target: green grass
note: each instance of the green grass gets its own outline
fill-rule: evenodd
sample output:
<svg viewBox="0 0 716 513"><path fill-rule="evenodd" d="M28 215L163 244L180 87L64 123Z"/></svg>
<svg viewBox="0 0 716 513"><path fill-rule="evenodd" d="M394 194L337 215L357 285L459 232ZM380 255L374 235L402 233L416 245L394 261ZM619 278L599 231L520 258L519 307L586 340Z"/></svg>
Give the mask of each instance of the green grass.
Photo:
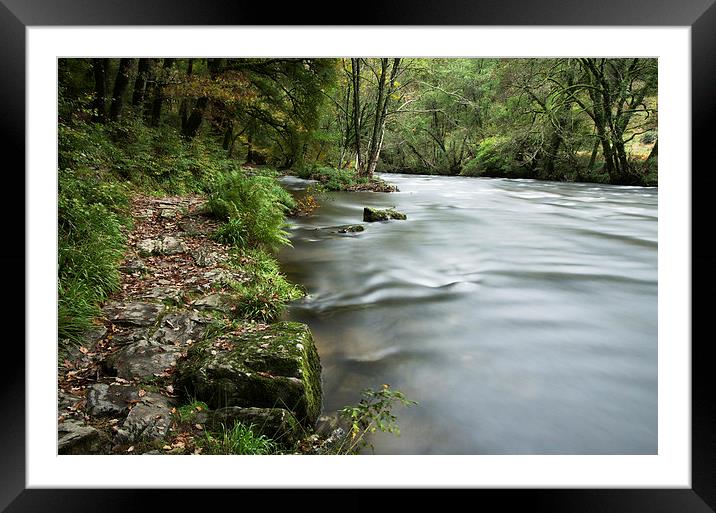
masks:
<svg viewBox="0 0 716 513"><path fill-rule="evenodd" d="M177 408L177 414L180 422L185 423L191 423L199 412L209 410L208 405L201 401L193 400L189 403L181 406Z"/></svg>
<svg viewBox="0 0 716 513"><path fill-rule="evenodd" d="M290 245L285 228L286 224L285 213L295 207L295 202L289 193L279 185L275 178L269 174L257 175L248 175L244 170L235 170L217 175L208 185L208 193L207 212L226 223L216 232L215 237L219 242L240 247L260 247L269 251L275 251L283 245Z"/></svg>
<svg viewBox="0 0 716 513"><path fill-rule="evenodd" d="M58 209L58 338L79 344L84 332L92 326L92 319L99 314L98 305L119 288L119 272L117 266L122 257L125 241L121 226L128 225L129 219L126 214L128 202L126 191L120 184L105 181L101 173L66 169L59 172Z"/></svg>
<svg viewBox="0 0 716 513"><path fill-rule="evenodd" d="M203 448L205 454L216 455L263 455L278 454L279 450L278 446L274 441L263 435L256 435L252 430L252 426L246 426L237 422L230 429L223 425L220 431L216 433L205 432L205 438L197 440L197 444Z"/></svg>
<svg viewBox="0 0 716 513"><path fill-rule="evenodd" d="M241 269L252 277L249 281L242 283L235 283L231 286L237 296L236 314L245 318L262 322L270 322L276 320L284 310L287 302L300 298L304 295L303 289L289 282L281 272L277 261L264 251L255 249L233 254L231 262L234 266Z"/></svg>

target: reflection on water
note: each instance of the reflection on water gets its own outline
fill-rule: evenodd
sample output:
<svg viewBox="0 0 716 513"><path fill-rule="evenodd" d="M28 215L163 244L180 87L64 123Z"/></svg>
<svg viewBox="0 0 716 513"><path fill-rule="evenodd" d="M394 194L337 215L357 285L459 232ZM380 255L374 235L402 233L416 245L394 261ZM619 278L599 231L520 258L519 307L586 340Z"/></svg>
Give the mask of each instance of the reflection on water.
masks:
<svg viewBox="0 0 716 513"><path fill-rule="evenodd" d="M292 304L287 317L308 323L314 333L323 365L324 409L330 411L357 402L360 389L388 383L421 405L397 410L402 436L383 435L374 439L377 454L653 454L657 452L657 189L497 179L384 175L400 188L400 193L332 193L310 217L292 220L291 237L294 247L283 250L279 258L289 278L305 286L310 295ZM362 222L363 206L394 207L408 215L408 221L366 224L365 232L341 235L325 228ZM304 188L306 182L288 177L284 184L291 189Z"/></svg>

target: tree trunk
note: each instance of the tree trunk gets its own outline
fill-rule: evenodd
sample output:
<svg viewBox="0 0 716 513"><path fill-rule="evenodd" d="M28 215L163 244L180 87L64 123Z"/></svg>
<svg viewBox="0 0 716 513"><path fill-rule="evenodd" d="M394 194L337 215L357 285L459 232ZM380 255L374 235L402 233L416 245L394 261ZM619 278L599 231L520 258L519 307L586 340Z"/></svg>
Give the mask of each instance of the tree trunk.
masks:
<svg viewBox="0 0 716 513"><path fill-rule="evenodd" d="M182 134L185 138L190 139L194 138L197 134L203 119L204 111L208 104L208 97L201 97L196 102L192 110L190 115L186 121Z"/></svg>
<svg viewBox="0 0 716 513"><path fill-rule="evenodd" d="M95 97L93 103L93 120L96 122L104 122L106 118L105 106L106 92L106 79L108 59L92 59L92 64L95 86Z"/></svg>
<svg viewBox="0 0 716 513"><path fill-rule="evenodd" d="M361 149L361 141L360 132L361 130L360 115L361 110L360 105L360 59L351 59L351 73L353 85L353 116L354 138L354 147L356 155L356 161L355 165L356 171L360 174L363 168Z"/></svg>
<svg viewBox="0 0 716 513"><path fill-rule="evenodd" d="M374 174L378 161L383 142L387 117L388 104L395 87L395 80L399 67L401 59L397 58L393 60L392 67L386 89L386 78L389 59L381 59L381 75L379 81L378 101L376 108L376 118L374 121L373 133L371 138L369 156L364 171L360 175L370 179Z"/></svg>
<svg viewBox="0 0 716 513"><path fill-rule="evenodd" d="M155 76L154 98L152 103L151 118L150 125L156 127L160 125L162 106L164 101L163 90L163 85L165 78L164 76ZM166 74L166 71L172 67L174 60L173 58L165 58L162 67L163 71L162 75Z"/></svg>
<svg viewBox="0 0 716 513"><path fill-rule="evenodd" d="M132 97L132 107L138 107L143 104L146 92L146 89L150 74L151 63L152 59L140 58L138 61L137 75L135 79L134 87Z"/></svg>
<svg viewBox="0 0 716 513"><path fill-rule="evenodd" d="M129 78L134 59L120 59L119 66L114 85L110 110L110 121L117 121L121 116L123 104L123 99L129 83Z"/></svg>
<svg viewBox="0 0 716 513"><path fill-rule="evenodd" d="M189 98L184 98L181 103L179 112L180 116L182 133L184 132L187 120L187 115L189 104ZM193 64L194 58L188 59L187 72L186 76L188 81L193 73Z"/></svg>
<svg viewBox="0 0 716 513"><path fill-rule="evenodd" d="M599 143L600 143L599 139L596 139L594 144L587 169L590 173L593 170L596 162L596 158L598 153Z"/></svg>
<svg viewBox="0 0 716 513"><path fill-rule="evenodd" d="M205 96L198 99L195 103L183 129L182 134L185 138L190 139L194 138L198 132L204 117L205 110L209 104L209 98ZM207 64L212 80L216 77L220 69L223 59L207 59Z"/></svg>
<svg viewBox="0 0 716 513"><path fill-rule="evenodd" d="M222 148L225 150L228 150L230 146L233 139L233 122L229 121L226 128L222 144Z"/></svg>

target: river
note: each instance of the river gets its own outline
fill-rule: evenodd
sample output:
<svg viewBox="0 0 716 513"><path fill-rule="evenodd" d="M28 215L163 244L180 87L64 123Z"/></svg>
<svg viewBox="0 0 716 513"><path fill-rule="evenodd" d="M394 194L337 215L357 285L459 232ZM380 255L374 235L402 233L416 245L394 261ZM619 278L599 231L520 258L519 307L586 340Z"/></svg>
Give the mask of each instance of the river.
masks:
<svg viewBox="0 0 716 513"><path fill-rule="evenodd" d="M290 305L286 318L306 322L313 331L323 367L324 411L331 411L358 402L360 389L390 384L420 405L395 408L402 436L384 434L374 437L375 454L656 454L657 446L657 188L461 177L435 177L391 174L381 176L399 187L400 193L327 193L311 216L291 219L290 236L293 245L278 256L289 279L306 287L309 296ZM363 206L394 207L407 214L407 221L362 223ZM365 224L365 232L341 235L328 227L347 224ZM295 191L306 187L308 182L286 176L284 186Z"/></svg>

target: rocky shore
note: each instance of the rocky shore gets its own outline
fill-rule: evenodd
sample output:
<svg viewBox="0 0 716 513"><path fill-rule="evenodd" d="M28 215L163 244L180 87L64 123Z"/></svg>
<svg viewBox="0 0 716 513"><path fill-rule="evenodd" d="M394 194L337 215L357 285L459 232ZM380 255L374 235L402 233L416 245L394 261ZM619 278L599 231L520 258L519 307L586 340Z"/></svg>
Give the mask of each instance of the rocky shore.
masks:
<svg viewBox="0 0 716 513"><path fill-rule="evenodd" d="M121 266L121 289L103 307L103 317L85 337L83 344L60 356L58 371L58 454L113 454L202 453L201 445L195 442L209 430L229 427L238 421L292 451L300 440L312 439L321 409L321 364L308 326L291 322L265 323L247 320L239 313L242 299L234 285L254 281L251 257L232 258L229 247L217 243L210 237L220 224L202 213L202 196L165 197L135 196L132 206L134 226L127 238L130 250Z"/></svg>

